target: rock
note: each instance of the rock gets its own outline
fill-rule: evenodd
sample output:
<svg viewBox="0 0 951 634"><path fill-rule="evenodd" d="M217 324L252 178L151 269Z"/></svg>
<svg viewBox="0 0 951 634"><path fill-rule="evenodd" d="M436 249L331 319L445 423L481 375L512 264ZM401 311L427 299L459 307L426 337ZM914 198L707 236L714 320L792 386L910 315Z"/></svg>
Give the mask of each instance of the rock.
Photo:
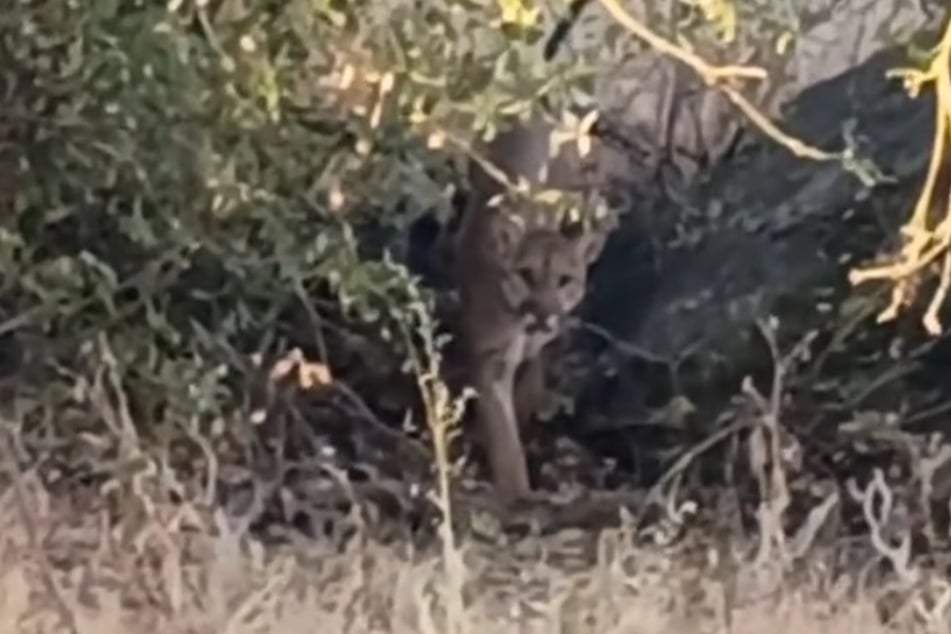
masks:
<svg viewBox="0 0 951 634"><path fill-rule="evenodd" d="M625 367L657 361L668 363L702 355L734 373L750 367L767 352L760 337L751 337L753 323L777 312L791 338L828 325L830 311L852 292L847 281L850 258L868 258L893 239L915 201L929 157L934 105L930 93L913 100L897 80L886 79L885 70L906 63L902 52L893 49L875 55L859 67L810 87L788 106L782 127L805 141L828 151L842 151L847 129L857 142L857 155L871 159L889 178L870 187L836 161L819 162L797 157L770 139L746 147L732 160L719 166L680 203L656 201L657 208L632 215L607 245L601 263L594 271L583 317L604 336L585 335L585 348L594 356L581 365L600 368L597 376L577 377L582 390L604 390L605 374L625 376ZM645 235L645 216L676 219ZM820 303L828 304L826 314L816 309ZM794 323L784 324L788 316L795 315Z"/></svg>

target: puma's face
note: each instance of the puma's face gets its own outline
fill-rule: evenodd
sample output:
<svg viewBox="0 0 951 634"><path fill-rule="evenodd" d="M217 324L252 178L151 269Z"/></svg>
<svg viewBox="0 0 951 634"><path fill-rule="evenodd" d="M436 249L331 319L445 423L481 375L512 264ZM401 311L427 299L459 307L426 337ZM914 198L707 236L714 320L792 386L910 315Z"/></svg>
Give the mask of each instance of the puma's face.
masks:
<svg viewBox="0 0 951 634"><path fill-rule="evenodd" d="M594 255L594 242L591 235L571 230L562 231L545 229L528 232L516 245L506 268L502 286L505 299L509 306L520 315L529 331L553 331L557 326L559 321L580 303L585 293L587 268Z"/></svg>

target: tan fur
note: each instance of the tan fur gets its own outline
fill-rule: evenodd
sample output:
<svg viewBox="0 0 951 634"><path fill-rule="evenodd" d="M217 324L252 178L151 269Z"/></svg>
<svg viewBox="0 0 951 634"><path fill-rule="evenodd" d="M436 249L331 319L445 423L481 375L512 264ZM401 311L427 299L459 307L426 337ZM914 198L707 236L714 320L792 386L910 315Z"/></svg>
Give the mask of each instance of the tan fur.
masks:
<svg viewBox="0 0 951 634"><path fill-rule="evenodd" d="M504 188L476 165L471 172L471 199L456 235L454 261L461 299L460 332L467 357L468 379L476 391L475 416L485 446L495 487L503 498L513 500L531 493L520 429L535 410L544 389L542 349L558 335L566 315L578 305L585 293L588 265L600 252L604 237L601 232L581 230L581 226L556 226L539 220L525 209L497 208L487 203ZM521 176L537 187L575 189L583 186L583 176L577 156L563 152L548 169L549 175L543 181L541 169L548 161L548 139L551 128L538 118L498 135L480 153L512 181Z"/></svg>

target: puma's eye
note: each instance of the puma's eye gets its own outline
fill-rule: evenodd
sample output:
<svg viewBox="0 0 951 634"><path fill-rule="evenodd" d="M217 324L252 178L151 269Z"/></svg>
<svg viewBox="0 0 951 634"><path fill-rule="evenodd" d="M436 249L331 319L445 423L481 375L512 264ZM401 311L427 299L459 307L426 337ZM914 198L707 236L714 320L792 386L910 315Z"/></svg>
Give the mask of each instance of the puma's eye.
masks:
<svg viewBox="0 0 951 634"><path fill-rule="evenodd" d="M561 275L558 279L558 284L559 288L564 288L568 286L572 281L571 276L567 275Z"/></svg>
<svg viewBox="0 0 951 634"><path fill-rule="evenodd" d="M534 278L532 269L527 267L523 267L518 269L517 273L526 284L532 284Z"/></svg>

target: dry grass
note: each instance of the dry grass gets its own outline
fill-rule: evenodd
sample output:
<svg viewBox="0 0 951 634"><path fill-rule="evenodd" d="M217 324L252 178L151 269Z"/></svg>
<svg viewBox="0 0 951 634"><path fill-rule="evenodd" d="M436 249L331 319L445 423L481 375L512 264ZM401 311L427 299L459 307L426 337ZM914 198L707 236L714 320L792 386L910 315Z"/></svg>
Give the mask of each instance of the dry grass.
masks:
<svg viewBox="0 0 951 634"><path fill-rule="evenodd" d="M570 528L546 537L456 536L444 526L439 542L418 550L405 543L383 545L367 537L358 514L339 519L357 529L346 542L295 539L284 545L265 545L246 529L247 519L230 517L215 503L214 478L200 474L183 482L172 466L140 449L118 380L114 392L93 391L91 401L128 457L99 488L50 489L21 445L15 426L5 422L0 442L0 634L67 632L71 634L210 634L326 632L442 634L496 632L580 633L755 632L885 632L878 615L883 586L857 581L865 562L886 558L900 574L899 602L889 608L892 621L920 631L947 632L951 585L919 568L904 549L890 546L886 537L891 497L880 477L852 496L869 504L870 543L849 552L808 536L784 541L769 533L783 530L781 523L763 521L760 539L744 539L721 528L697 530L667 545L652 544L624 521L619 528L596 533ZM427 404L439 474L433 502L449 511L447 441L458 414L439 377L439 355L428 345L416 365ZM770 398L755 394L765 432L776 433L782 372L778 372ZM768 500L785 484L761 469ZM774 503L760 509L767 520L782 511ZM883 501L876 516L870 502L876 494ZM763 439L761 453L778 450ZM103 376L115 378L107 361Z"/></svg>
<svg viewBox="0 0 951 634"><path fill-rule="evenodd" d="M190 506L152 503L149 520L136 524L128 517L113 523L93 497L52 498L29 473L0 496L0 628L3 634L63 632L108 634L124 632L155 633L446 632L450 622L468 632L727 632L728 588L737 589L731 612L732 632L882 632L870 600L855 599L820 574L805 575L806 582L777 584L762 576L765 571L741 566L728 578L704 557L681 555L658 547L634 546L624 529L602 533L587 564L559 565L543 543L526 541L504 549L471 543L459 546L464 565L463 613L447 615L444 606L457 605L446 597L440 549L425 554L356 537L343 547L314 542L267 548L249 536L236 534L220 512L199 512Z"/></svg>

